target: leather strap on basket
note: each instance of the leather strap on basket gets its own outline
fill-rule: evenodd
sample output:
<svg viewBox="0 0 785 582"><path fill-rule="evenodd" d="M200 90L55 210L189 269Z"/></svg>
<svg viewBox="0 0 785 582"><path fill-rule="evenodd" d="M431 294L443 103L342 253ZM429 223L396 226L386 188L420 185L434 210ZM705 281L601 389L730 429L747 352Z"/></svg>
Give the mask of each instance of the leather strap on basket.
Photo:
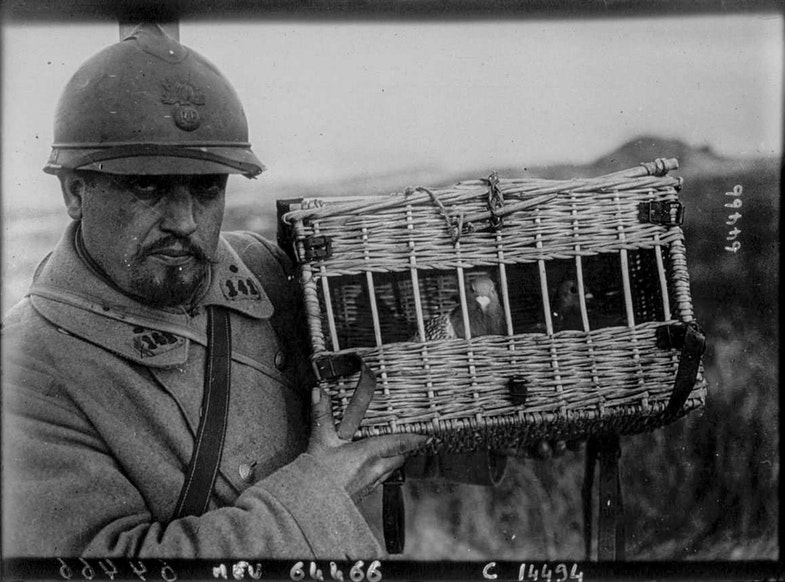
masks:
<svg viewBox="0 0 785 582"><path fill-rule="evenodd" d="M693 322L664 327L658 340L661 345L667 343L669 348L681 349L679 364L674 383L674 387L668 404L662 415L667 419L674 418L686 401L695 384L700 365L701 359L706 347L706 339L697 323Z"/></svg>
<svg viewBox="0 0 785 582"><path fill-rule="evenodd" d="M625 542L624 515L619 465L621 452L619 435L611 434L592 437L588 440L586 450L586 463L583 490L584 532L585 551L586 559L590 561L593 536L593 505L592 501L595 464L599 461L600 470L599 481L598 550L598 561L625 560Z"/></svg>
<svg viewBox="0 0 785 582"><path fill-rule="evenodd" d="M362 421L369 405L372 400L376 385L375 374L359 355L354 353L345 353L320 357L313 361L314 370L319 380L334 380L342 376L348 376L360 372L359 378L353 394L337 430L338 436L344 440L351 440Z"/></svg>
<svg viewBox="0 0 785 582"><path fill-rule="evenodd" d="M206 510L218 470L225 438L229 406L231 366L231 333L229 312L225 309L210 305L207 310L208 320L208 340L202 412L188 471L174 514L174 519L192 515L200 516Z"/></svg>
<svg viewBox="0 0 785 582"><path fill-rule="evenodd" d="M337 430L338 436L345 440L351 440L361 423L373 397L376 385L375 373L360 358L360 376L356 387Z"/></svg>

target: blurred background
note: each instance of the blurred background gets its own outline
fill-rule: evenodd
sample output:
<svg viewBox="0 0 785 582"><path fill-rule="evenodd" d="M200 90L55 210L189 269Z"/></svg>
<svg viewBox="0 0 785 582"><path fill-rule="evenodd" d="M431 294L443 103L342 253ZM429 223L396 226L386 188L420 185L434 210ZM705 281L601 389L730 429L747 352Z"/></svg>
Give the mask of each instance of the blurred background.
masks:
<svg viewBox="0 0 785 582"><path fill-rule="evenodd" d="M676 4L656 15L603 10L555 15L430 13L413 17L320 11L316 14L251 11L218 15L215 10L178 16L180 42L207 56L231 80L245 105L254 150L269 169L256 180L230 178L225 229L250 229L275 238L275 200L295 197L381 194L415 186L441 186L498 172L503 177L564 178L601 175L660 157L678 157L684 179L685 229L695 311L710 343L704 361L710 386L707 408L660 431L622 439L622 471L629 559L778 559L779 477L778 323L780 182L782 149L783 15L773 10L725 10L682 13ZM119 37L118 21L100 11L95 17L50 7L38 14L33 3L6 3L2 29L2 312L23 297L36 264L56 242L67 222L56 179L41 172L49 153L55 104L64 84L84 60ZM583 452L547 461L513 461L503 482L494 488L426 481L407 483L407 549L404 559L583 559L581 495ZM742 186L737 252L729 252L728 192Z"/></svg>

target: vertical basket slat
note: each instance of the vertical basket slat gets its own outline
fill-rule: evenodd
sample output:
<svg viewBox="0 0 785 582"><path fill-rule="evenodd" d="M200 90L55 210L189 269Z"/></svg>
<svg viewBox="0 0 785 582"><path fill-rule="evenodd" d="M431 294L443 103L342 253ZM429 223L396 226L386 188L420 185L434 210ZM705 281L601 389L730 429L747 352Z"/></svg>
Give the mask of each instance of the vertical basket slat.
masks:
<svg viewBox="0 0 785 582"><path fill-rule="evenodd" d="M374 331L374 338L377 346L381 346L383 344L381 328L376 297L376 291L372 272L366 271L366 277L367 291L369 299L373 329Z"/></svg>
<svg viewBox="0 0 785 582"><path fill-rule="evenodd" d="M657 271L663 308L664 318L665 321L670 321L672 318L667 282L667 276L662 255L662 248L658 233L655 237L656 246L655 247L655 255L657 267Z"/></svg>
<svg viewBox="0 0 785 582"><path fill-rule="evenodd" d="M407 230L410 234L408 242L409 256L409 264L413 296L418 333L421 342L425 342L426 337L425 332L425 325L420 292L415 242L411 235L414 231L413 217L413 213L411 205L406 205L406 220Z"/></svg>
<svg viewBox="0 0 785 582"><path fill-rule="evenodd" d="M459 301L464 330L464 339L468 340L471 339L471 326L469 317L466 293L464 271L462 267L458 267L456 270L458 282ZM458 257L460 262L460 242L455 245Z"/></svg>
<svg viewBox="0 0 785 582"><path fill-rule="evenodd" d="M504 311L506 328L508 337L514 335L512 320L512 312L509 293L509 285L507 275L507 271L505 263L503 239L498 231L496 237L496 242L498 261L500 295L502 300L502 307Z"/></svg>
<svg viewBox="0 0 785 582"><path fill-rule="evenodd" d="M367 292L368 297L375 342L376 346L381 346L383 342L382 339L382 333L376 297L376 291L374 283L372 271L370 269L365 271ZM370 256L368 248L368 226L363 226L361 230L363 243L365 243L364 248L364 260L368 263Z"/></svg>
<svg viewBox="0 0 785 582"><path fill-rule="evenodd" d="M537 262L540 279L541 298L547 335L553 335L553 328L552 315L548 287L547 275L546 271L545 260L539 258ZM541 224L541 217L535 216L534 222L536 226L537 230L535 237L536 242L536 246L538 250L543 248L542 238L542 234L539 228ZM539 214L539 208L536 212Z"/></svg>
<svg viewBox="0 0 785 582"><path fill-rule="evenodd" d="M576 280L580 305L579 306L583 328L587 333L590 329L586 301L586 292L584 283L580 239L580 235L578 215L576 204L575 194L571 193L571 200L572 228L575 241L574 247L575 253Z"/></svg>
<svg viewBox="0 0 785 582"><path fill-rule="evenodd" d="M332 300L331 296L327 270L323 263L320 267L319 278L321 283L329 334L333 351L338 351L341 349L338 337ZM316 235L321 234L319 221L313 223L313 230Z"/></svg>

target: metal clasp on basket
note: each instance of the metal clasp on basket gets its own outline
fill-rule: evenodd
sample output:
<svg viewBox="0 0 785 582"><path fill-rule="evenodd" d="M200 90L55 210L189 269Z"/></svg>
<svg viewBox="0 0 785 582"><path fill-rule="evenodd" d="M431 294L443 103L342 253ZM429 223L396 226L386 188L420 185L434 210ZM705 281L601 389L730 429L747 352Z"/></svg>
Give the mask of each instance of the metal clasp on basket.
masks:
<svg viewBox="0 0 785 582"><path fill-rule="evenodd" d="M525 405L528 392L528 383L525 377L515 375L517 376L510 377L507 383L507 386L511 400L516 405L521 406Z"/></svg>
<svg viewBox="0 0 785 582"><path fill-rule="evenodd" d="M687 323L675 323L661 326L656 329L656 344L659 349L667 350L676 349L681 350L686 348L700 356L705 352L705 338L702 330L699 324L695 321ZM692 338L699 338L698 342Z"/></svg>
<svg viewBox="0 0 785 582"><path fill-rule="evenodd" d="M302 243L303 256L300 262L308 262L314 260L321 260L330 258L332 254L331 238L324 235L314 235L303 238L298 242Z"/></svg>
<svg viewBox="0 0 785 582"><path fill-rule="evenodd" d="M639 220L643 222L647 222L664 226L680 226L683 224L684 212L684 208L681 202L677 200L670 200L668 201L652 201L639 203Z"/></svg>
<svg viewBox="0 0 785 582"><path fill-rule="evenodd" d="M348 354L327 355L321 356L312 360L312 364L314 372L318 380L323 381L331 381L343 376L348 376L360 371L362 364L362 360L357 354L347 353Z"/></svg>

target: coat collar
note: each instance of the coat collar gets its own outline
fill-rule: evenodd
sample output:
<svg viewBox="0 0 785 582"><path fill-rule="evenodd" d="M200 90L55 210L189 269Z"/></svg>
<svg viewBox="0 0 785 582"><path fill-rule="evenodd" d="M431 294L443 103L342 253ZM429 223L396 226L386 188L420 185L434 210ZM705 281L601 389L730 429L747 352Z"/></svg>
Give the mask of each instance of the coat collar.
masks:
<svg viewBox="0 0 785 582"><path fill-rule="evenodd" d="M189 340L206 345L206 316L204 307L218 305L254 319L269 319L273 313L273 306L258 280L223 237L219 241L215 262L212 266L208 288L190 314L183 308L165 310L150 308L123 294L98 276L79 256L74 245L77 223L71 223L54 251L39 265L29 292L33 304L38 311L60 329L83 338L145 365L165 367L186 362Z"/></svg>

